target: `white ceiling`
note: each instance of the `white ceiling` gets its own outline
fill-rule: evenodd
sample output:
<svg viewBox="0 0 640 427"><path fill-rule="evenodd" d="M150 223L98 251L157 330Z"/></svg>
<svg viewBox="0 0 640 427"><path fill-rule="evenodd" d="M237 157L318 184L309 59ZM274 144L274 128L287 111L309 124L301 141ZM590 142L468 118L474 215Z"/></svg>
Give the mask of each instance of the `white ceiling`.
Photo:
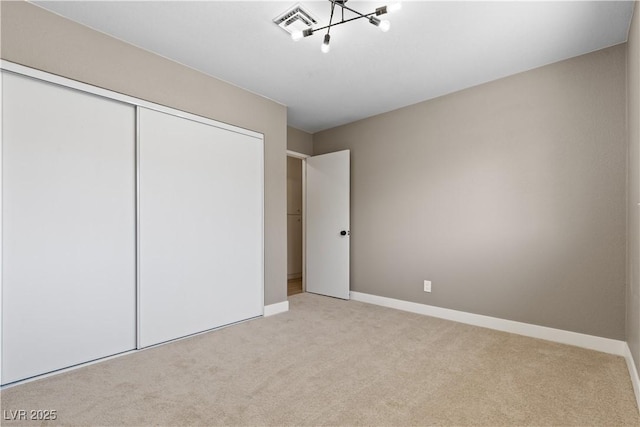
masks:
<svg viewBox="0 0 640 427"><path fill-rule="evenodd" d="M71 1L33 1L38 5L78 22L286 105L289 125L312 133L436 97L506 76L617 44L626 41L634 3L629 1L509 2L462 2L404 1L401 12L385 16L391 23L391 31L384 33L363 19L332 28L331 52L324 54L319 49L323 36L318 33L294 43L287 33L271 21L299 0L282 1ZM329 2L301 0L301 4L314 13L322 25L328 23ZM347 5L366 14L387 3L351 0Z"/></svg>

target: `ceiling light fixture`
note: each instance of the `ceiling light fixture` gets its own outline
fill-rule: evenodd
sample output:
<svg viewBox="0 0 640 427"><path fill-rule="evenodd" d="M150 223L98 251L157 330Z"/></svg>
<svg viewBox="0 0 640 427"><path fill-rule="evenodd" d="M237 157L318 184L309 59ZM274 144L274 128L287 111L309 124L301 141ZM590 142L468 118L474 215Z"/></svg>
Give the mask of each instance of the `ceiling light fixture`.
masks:
<svg viewBox="0 0 640 427"><path fill-rule="evenodd" d="M378 27L381 31L386 32L390 29L390 22L386 20L382 20L376 17L385 14L395 12L401 9L401 3L395 3L388 6L379 7L373 12L364 14L346 6L347 0L328 0L331 4L330 16L328 25L314 29L310 28L302 30L298 30L291 32L291 37L295 42L305 37L311 36L316 32L327 29L323 42L321 46L321 51L325 53L329 52L330 48L330 31L332 27L357 20L365 17L372 24ZM341 20L333 23L333 19L336 5L341 8ZM345 10L354 14L357 16L345 19Z"/></svg>

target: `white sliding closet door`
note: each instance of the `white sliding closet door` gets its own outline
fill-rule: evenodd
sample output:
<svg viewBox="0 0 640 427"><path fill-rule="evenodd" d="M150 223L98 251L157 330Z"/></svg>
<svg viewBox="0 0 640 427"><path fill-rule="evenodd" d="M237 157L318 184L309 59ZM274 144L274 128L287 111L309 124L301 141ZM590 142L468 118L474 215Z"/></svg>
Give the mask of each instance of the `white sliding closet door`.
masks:
<svg viewBox="0 0 640 427"><path fill-rule="evenodd" d="M263 139L176 116L139 108L139 347L144 347L261 315L263 307Z"/></svg>
<svg viewBox="0 0 640 427"><path fill-rule="evenodd" d="M11 382L135 348L135 110L132 106L3 71L2 146L2 245L2 384Z"/></svg>

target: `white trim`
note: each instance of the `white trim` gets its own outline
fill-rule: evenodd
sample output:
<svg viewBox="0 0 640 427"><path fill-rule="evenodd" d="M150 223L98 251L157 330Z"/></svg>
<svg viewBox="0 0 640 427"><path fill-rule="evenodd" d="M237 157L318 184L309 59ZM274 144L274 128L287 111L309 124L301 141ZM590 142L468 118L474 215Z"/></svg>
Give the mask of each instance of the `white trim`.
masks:
<svg viewBox="0 0 640 427"><path fill-rule="evenodd" d="M262 139L264 134L257 132L214 120L201 116L189 113L169 107L144 100L74 80L28 67L4 60L0 61L0 69L10 72L19 74L51 83L78 90L125 103L146 108L180 117L256 138Z"/></svg>
<svg viewBox="0 0 640 427"><path fill-rule="evenodd" d="M624 355L627 365L636 399L637 407L640 414L640 378L634 362L633 356L629 347L625 342Z"/></svg>
<svg viewBox="0 0 640 427"><path fill-rule="evenodd" d="M3 300L2 296L3 292L3 283L2 279L3 275L3 228L3 182L2 178L3 174L3 144L4 146L3 137L3 125L4 121L3 112L3 82L4 78L0 72L0 384L2 379L2 349L3 335L2 337L3 325L2 314Z"/></svg>
<svg viewBox="0 0 640 427"><path fill-rule="evenodd" d="M283 301L281 302L264 306L264 317L266 317L286 312L289 310L289 302L287 301Z"/></svg>
<svg viewBox="0 0 640 427"><path fill-rule="evenodd" d="M54 376L64 373L76 370L80 368L92 365L123 356L133 354L146 349L137 350L133 349L124 352L90 361L75 365L50 372L9 383L1 386L0 390L4 390L9 388Z"/></svg>
<svg viewBox="0 0 640 427"><path fill-rule="evenodd" d="M302 181L302 217L302 287L302 292L306 292L306 283L307 271L306 267L307 265L306 244L307 240L306 217L307 212L306 207L307 193L306 182L306 178L307 162L306 158L301 159L302 165L301 177Z"/></svg>
<svg viewBox="0 0 640 427"><path fill-rule="evenodd" d="M312 156L306 154L286 149L286 154L288 157L292 157L300 159L305 159Z"/></svg>
<svg viewBox="0 0 640 427"><path fill-rule="evenodd" d="M262 274L260 279L261 281L261 300L264 304L266 277L267 273L266 271L265 248L265 235L266 231L265 220L265 192L266 188L265 163L266 160L264 135L260 134L261 153L262 159L261 169L260 173L262 178L261 179L262 191L260 192L261 202L261 262ZM264 307L263 308L263 317L264 315Z"/></svg>
<svg viewBox="0 0 640 427"><path fill-rule="evenodd" d="M417 303L351 291L351 299L358 301L425 315L472 325L531 337L580 347L620 356L625 356L626 342L568 331L492 317Z"/></svg>
<svg viewBox="0 0 640 427"><path fill-rule="evenodd" d="M140 321L141 306L140 289L141 278L140 257L141 256L140 247L140 161L140 106L135 106L135 126L136 130L135 143L135 217L135 266L136 280L135 284L136 292L135 332L136 340L136 349L142 349Z"/></svg>

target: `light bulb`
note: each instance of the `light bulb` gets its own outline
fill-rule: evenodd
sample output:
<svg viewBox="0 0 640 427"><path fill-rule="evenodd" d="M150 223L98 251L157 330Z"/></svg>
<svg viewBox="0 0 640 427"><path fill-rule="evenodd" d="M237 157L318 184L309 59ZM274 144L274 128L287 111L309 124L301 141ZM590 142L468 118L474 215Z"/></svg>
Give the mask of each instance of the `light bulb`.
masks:
<svg viewBox="0 0 640 427"><path fill-rule="evenodd" d="M293 41L297 41L303 38L303 32L301 31L293 31L291 34Z"/></svg>
<svg viewBox="0 0 640 427"><path fill-rule="evenodd" d="M328 34L326 34L324 38L323 44L321 46L321 51L324 53L328 53L330 50L330 35Z"/></svg>
<svg viewBox="0 0 640 427"><path fill-rule="evenodd" d="M380 22L379 27L382 32L386 32L389 31L390 27L390 23L388 20L384 20Z"/></svg>
<svg viewBox="0 0 640 427"><path fill-rule="evenodd" d="M387 12L390 13L396 12L402 9L402 3L401 3L397 2L399 3L394 3L388 6L387 7Z"/></svg>

